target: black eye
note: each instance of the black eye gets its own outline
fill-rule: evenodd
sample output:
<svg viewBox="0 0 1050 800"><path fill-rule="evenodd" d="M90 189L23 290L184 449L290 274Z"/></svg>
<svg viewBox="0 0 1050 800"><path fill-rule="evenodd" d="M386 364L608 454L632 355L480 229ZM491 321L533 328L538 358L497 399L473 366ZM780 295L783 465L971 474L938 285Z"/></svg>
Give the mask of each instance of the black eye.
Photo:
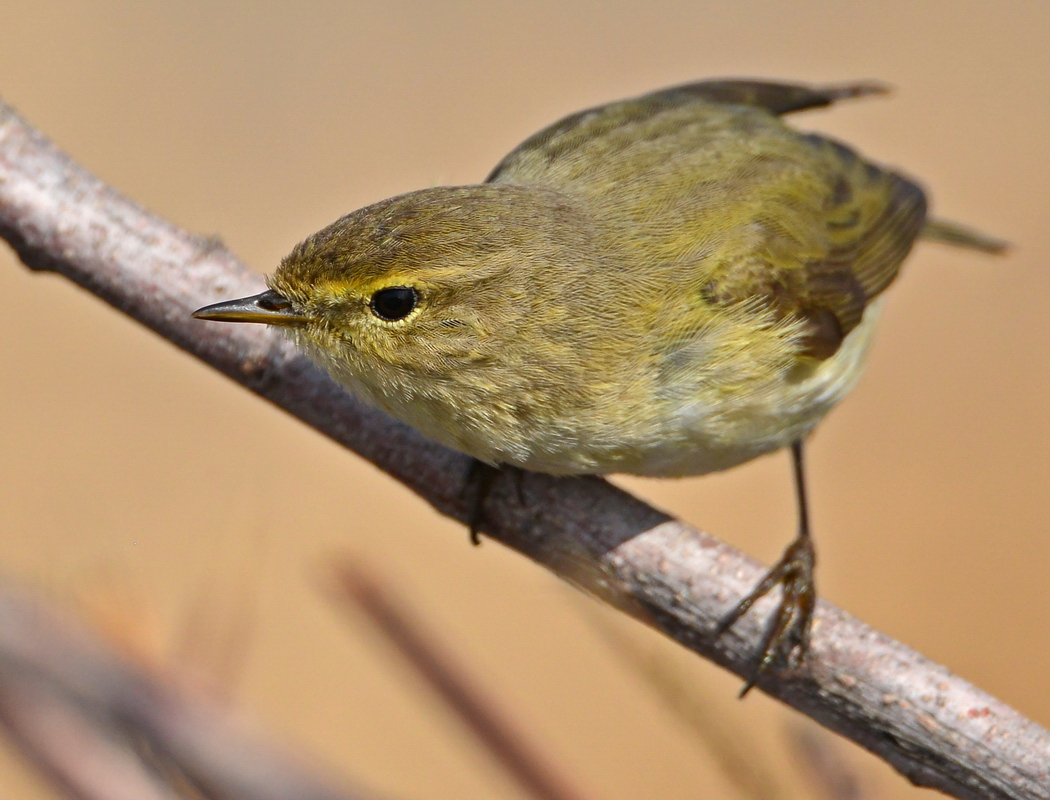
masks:
<svg viewBox="0 0 1050 800"><path fill-rule="evenodd" d="M418 294L416 290L410 287L399 286L381 289L374 293L371 299L371 308L374 314L385 321L396 321L404 318L412 312L418 301Z"/></svg>

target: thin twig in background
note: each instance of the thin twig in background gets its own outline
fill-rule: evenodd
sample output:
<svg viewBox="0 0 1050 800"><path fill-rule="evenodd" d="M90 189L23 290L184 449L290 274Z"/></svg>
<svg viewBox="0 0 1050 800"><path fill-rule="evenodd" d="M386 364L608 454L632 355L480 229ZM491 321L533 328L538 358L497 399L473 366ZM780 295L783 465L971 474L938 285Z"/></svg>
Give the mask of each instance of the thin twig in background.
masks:
<svg viewBox="0 0 1050 800"><path fill-rule="evenodd" d="M0 579L0 726L34 764L74 800L176 800L194 797L212 800L365 800L365 794L336 786L276 749L225 707L181 689L174 682L115 651L84 626L53 611Z"/></svg>
<svg viewBox="0 0 1050 800"><path fill-rule="evenodd" d="M786 800L796 796L781 777L781 773L755 745L752 737L728 721L711 697L705 694L695 677L675 668L667 657L654 648L647 648L603 614L588 613L587 617L623 661L640 675L674 715L684 722L714 758L714 762L742 797L752 800ZM817 728L808 720L800 719L791 725L786 737L791 753L802 772L827 800L865 800L866 796L860 775L847 760L831 735Z"/></svg>
<svg viewBox="0 0 1050 800"><path fill-rule="evenodd" d="M192 675L196 684L204 684L217 699L229 700L246 667L250 648L249 644L257 623L256 592L251 588L244 588L241 592L226 591L223 598L216 590L201 589L191 601L175 650L172 661L180 666L180 674Z"/></svg>
<svg viewBox="0 0 1050 800"><path fill-rule="evenodd" d="M469 512L464 489L469 459L435 444L345 393L274 331L258 326L210 326L188 316L203 304L260 291L262 281L216 242L196 237L144 211L74 163L9 108L0 103L0 232L29 268L61 273L188 351L369 460L419 494L441 512L465 522ZM969 800L1050 800L1050 732L938 665L823 601L817 610L812 647L803 670L783 670L764 676L758 687L879 755L912 781ZM629 613L642 612L643 619L691 649L741 676L748 674L773 598L767 599L723 637L711 636L716 623L765 571L755 560L596 478L561 479L529 473L516 480L497 479L486 506L486 533Z"/></svg>
<svg viewBox="0 0 1050 800"><path fill-rule="evenodd" d="M695 678L682 675L660 654L642 645L599 613L588 613L587 617L617 655L638 674L679 720L685 724L711 755L716 765L741 796L750 800L788 800L790 794L762 754L756 751L753 741L740 730L731 726L703 693Z"/></svg>
<svg viewBox="0 0 1050 800"><path fill-rule="evenodd" d="M336 586L338 599L366 615L387 640L454 712L490 754L529 795L537 800L582 800L584 796L569 786L568 782L553 769L480 691L461 668L453 665L449 657L440 650L434 639L377 578L351 562L344 561L336 568Z"/></svg>

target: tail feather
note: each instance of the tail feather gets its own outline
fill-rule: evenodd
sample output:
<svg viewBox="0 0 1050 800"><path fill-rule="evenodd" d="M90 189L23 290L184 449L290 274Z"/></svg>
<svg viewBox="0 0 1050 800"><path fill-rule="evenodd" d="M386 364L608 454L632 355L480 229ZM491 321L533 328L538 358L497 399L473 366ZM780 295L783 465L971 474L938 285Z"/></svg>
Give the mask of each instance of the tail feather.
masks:
<svg viewBox="0 0 1050 800"><path fill-rule="evenodd" d="M930 218L926 221L919 237L928 241L934 241L987 253L992 254L1001 254L1007 251L1010 247L1009 243L1004 240L989 236L966 226L945 220Z"/></svg>

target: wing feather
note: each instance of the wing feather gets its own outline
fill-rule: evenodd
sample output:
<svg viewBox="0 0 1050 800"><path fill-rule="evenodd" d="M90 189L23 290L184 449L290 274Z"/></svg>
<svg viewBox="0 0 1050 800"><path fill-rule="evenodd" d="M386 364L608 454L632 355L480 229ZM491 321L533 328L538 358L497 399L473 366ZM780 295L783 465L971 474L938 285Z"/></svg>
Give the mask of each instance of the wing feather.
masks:
<svg viewBox="0 0 1050 800"><path fill-rule="evenodd" d="M713 307L739 304L771 315L774 320L795 319L801 330L800 355L821 359L829 358L861 320L867 305L892 283L925 222L926 202L922 189L908 178L865 160L851 149L826 137L792 131L774 116L878 91L872 84L820 88L752 81L711 81L681 86L573 114L527 139L493 170L488 181L544 185L598 204L602 214L628 242L645 241L655 260L648 268L679 276L682 289L699 284L703 300Z"/></svg>

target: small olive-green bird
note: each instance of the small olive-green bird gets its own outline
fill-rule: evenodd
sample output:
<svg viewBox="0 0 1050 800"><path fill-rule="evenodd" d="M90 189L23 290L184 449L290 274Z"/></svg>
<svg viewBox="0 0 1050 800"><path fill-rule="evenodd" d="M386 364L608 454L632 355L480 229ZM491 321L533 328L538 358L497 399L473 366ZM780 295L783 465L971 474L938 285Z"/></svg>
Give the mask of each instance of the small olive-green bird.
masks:
<svg viewBox="0 0 1050 800"><path fill-rule="evenodd" d="M802 443L821 419L856 383L872 339L884 292L918 237L924 236L995 252L1002 244L952 224L927 221L924 191L911 179L868 161L837 141L788 128L781 115L883 90L873 83L819 88L744 80L692 83L573 114L534 135L509 154L480 185L422 189L354 211L299 244L280 266L263 294L205 307L194 314L201 319L281 325L343 385L431 438L489 464L564 475L621 473L680 477L723 470L785 447L792 447L799 512L799 534L767 577L723 619L722 632L776 585L784 587L781 603L768 625L748 688L770 664L796 663L805 651L815 599L814 562L803 480Z"/></svg>

